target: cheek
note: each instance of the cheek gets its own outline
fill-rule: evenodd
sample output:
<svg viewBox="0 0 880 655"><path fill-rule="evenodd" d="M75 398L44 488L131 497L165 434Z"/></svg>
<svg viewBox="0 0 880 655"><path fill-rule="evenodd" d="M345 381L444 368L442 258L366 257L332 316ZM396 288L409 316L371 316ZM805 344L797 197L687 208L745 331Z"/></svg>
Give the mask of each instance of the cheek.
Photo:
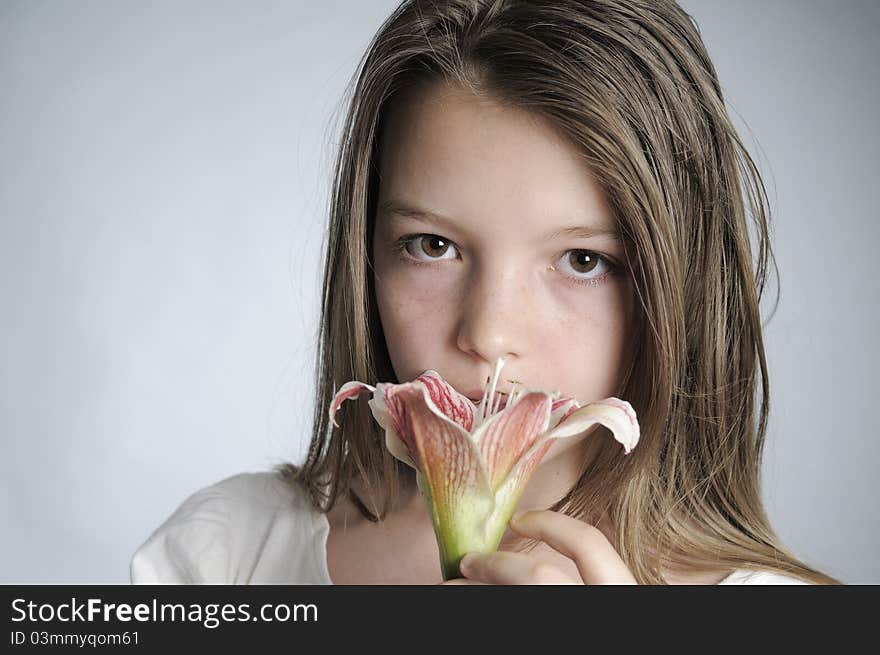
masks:
<svg viewBox="0 0 880 655"><path fill-rule="evenodd" d="M436 322L442 317L451 315L457 295L443 283L440 276L417 270L409 270L401 266L393 266L377 272L374 282L380 311L387 321L403 328L424 328L427 324Z"/></svg>
<svg viewBox="0 0 880 655"><path fill-rule="evenodd" d="M392 250L390 237L381 238L377 233L377 240L374 252L374 284L381 311L385 312L389 321L410 323L444 310L447 294L444 292L444 276L426 268L408 265L397 260L397 256Z"/></svg>
<svg viewBox="0 0 880 655"><path fill-rule="evenodd" d="M446 323L452 320L451 302L455 296L446 293L436 285L432 288L419 283L418 274L409 274L392 269L382 270L377 267L374 285L380 319L392 365L399 380L410 379L421 373L425 366L425 354L432 352L440 352L440 346L449 327Z"/></svg>
<svg viewBox="0 0 880 655"><path fill-rule="evenodd" d="M598 293L592 297L589 306L571 308L561 312L552 337L545 342L552 345L552 352L546 352L546 360L557 363L558 379L557 385L565 394L575 396L582 404L613 396L616 392L628 360L631 316L626 301L625 287L621 284L619 288L610 289L600 297Z"/></svg>

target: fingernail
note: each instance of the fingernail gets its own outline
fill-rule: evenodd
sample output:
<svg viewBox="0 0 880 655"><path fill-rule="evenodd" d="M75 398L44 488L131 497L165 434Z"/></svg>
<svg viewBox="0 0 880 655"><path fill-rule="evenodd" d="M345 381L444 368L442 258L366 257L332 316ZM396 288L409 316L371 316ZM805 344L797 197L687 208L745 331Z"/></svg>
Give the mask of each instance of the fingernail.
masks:
<svg viewBox="0 0 880 655"><path fill-rule="evenodd" d="M525 513L526 512L518 512L512 516L511 521L513 523L520 523Z"/></svg>
<svg viewBox="0 0 880 655"><path fill-rule="evenodd" d="M460 562L459 566L460 572L464 573L469 570L473 560L472 556L470 554L466 554Z"/></svg>

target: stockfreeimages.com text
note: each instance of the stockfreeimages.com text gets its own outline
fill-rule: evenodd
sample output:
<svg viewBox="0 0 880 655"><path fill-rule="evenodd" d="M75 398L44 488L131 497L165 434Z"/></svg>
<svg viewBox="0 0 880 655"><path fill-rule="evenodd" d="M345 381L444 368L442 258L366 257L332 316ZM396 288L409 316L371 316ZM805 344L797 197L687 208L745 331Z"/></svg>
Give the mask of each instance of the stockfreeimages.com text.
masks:
<svg viewBox="0 0 880 655"><path fill-rule="evenodd" d="M154 598L151 604L104 603L100 598L90 598L82 602L73 597L69 603L52 604L48 603L38 604L19 597L12 602L13 622L46 622L50 621L73 622L115 621L126 622L134 621L145 622L198 622L210 629L216 628L223 622L263 621L268 622L318 622L318 610L315 604L263 604L253 615L249 603L236 605L213 603L202 605L195 603L160 603Z"/></svg>

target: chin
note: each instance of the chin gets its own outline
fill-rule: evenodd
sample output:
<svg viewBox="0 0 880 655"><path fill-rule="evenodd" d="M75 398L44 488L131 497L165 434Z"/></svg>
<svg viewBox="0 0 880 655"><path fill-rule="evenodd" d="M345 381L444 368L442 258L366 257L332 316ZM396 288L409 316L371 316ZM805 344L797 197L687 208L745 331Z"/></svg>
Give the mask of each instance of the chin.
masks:
<svg viewBox="0 0 880 655"><path fill-rule="evenodd" d="M548 462L555 459L564 454L569 456L575 453L575 451L582 453L589 441L594 435L598 426L593 426L584 434L574 437L559 439L555 441L542 459L541 464Z"/></svg>

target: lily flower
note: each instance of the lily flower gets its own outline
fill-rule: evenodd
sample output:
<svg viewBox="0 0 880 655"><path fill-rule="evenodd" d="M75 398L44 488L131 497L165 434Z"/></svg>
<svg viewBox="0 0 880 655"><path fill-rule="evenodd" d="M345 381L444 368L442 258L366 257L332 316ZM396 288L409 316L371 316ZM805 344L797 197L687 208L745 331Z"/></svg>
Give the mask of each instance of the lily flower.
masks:
<svg viewBox="0 0 880 655"><path fill-rule="evenodd" d="M445 580L460 577L459 564L466 552L491 552L496 550L530 476L555 440L580 435L597 423L608 428L627 454L637 445L640 432L635 412L628 402L612 397L582 406L575 398L562 397L560 393L514 387L508 395L496 390L504 359L499 358L479 405L458 391L433 370L427 370L412 382L400 384L379 383L374 386L358 381L346 382L335 395L328 410L331 422L338 427L335 416L342 402L368 392L373 394L369 404L374 418L385 431L385 444L393 456L415 469L417 482L432 520L439 551L442 572Z"/></svg>

